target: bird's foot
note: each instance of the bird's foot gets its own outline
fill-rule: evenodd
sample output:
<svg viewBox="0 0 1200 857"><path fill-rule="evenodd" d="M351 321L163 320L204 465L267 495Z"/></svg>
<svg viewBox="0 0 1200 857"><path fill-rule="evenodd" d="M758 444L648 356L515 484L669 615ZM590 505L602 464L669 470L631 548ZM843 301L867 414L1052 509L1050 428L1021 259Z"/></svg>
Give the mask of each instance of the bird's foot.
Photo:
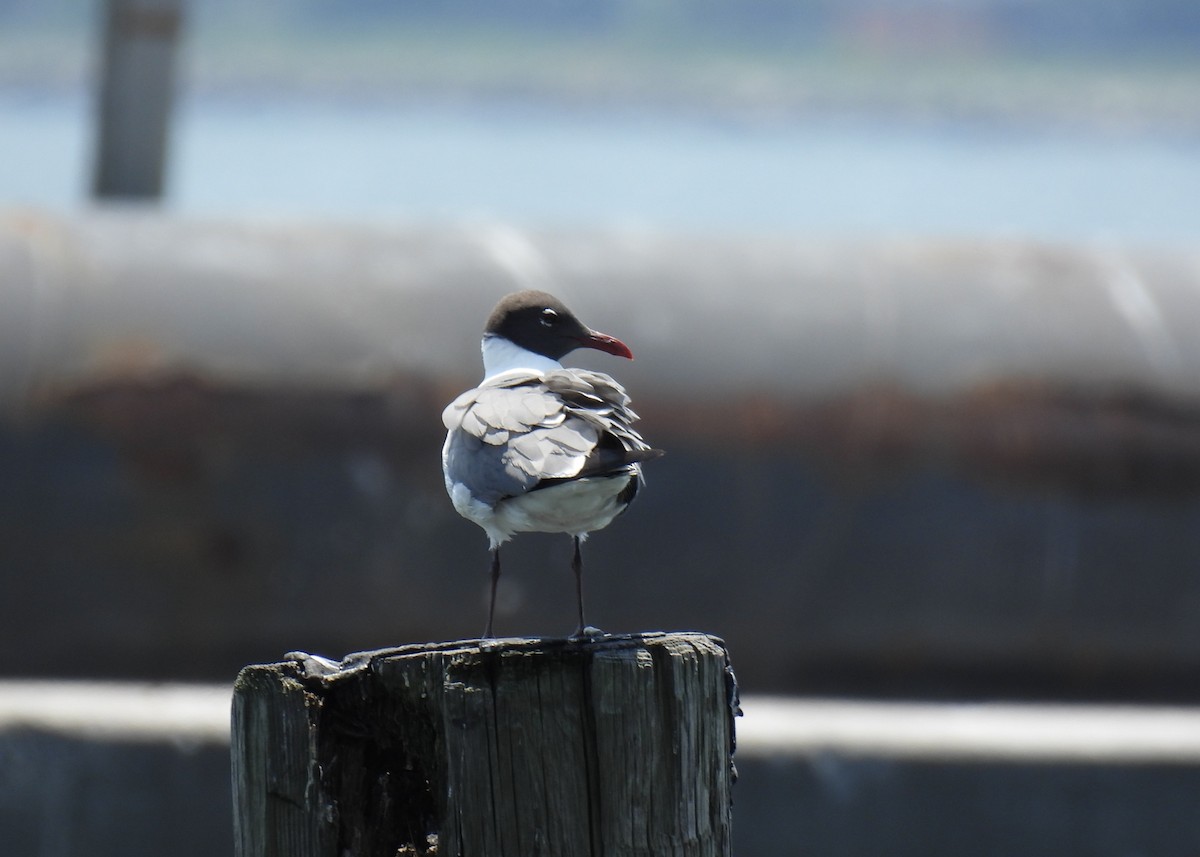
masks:
<svg viewBox="0 0 1200 857"><path fill-rule="evenodd" d="M584 641L591 640L607 636L605 632L596 627L589 625L585 627L577 627L568 638L571 641Z"/></svg>

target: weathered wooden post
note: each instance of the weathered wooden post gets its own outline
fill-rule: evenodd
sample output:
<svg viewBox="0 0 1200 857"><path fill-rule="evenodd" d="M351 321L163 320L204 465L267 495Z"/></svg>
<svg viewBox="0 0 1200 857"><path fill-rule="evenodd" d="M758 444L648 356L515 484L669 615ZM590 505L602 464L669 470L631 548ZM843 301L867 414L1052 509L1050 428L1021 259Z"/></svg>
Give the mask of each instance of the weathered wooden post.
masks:
<svg viewBox="0 0 1200 857"><path fill-rule="evenodd" d="M736 687L722 640L698 633L607 636L584 641L517 639L417 645L352 655L339 664L295 652L286 662L244 668L236 681L233 708L233 778L238 857L449 857L663 857L729 857Z"/></svg>

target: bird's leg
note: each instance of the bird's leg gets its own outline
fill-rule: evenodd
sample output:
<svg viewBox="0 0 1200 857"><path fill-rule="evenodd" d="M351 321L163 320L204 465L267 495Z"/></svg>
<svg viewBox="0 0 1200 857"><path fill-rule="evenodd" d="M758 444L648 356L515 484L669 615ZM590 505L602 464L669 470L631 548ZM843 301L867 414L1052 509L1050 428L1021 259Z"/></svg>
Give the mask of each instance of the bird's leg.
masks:
<svg viewBox="0 0 1200 857"><path fill-rule="evenodd" d="M576 534L573 538L574 553L571 566L576 580L578 615L578 626L571 638L577 638L585 636L586 625L584 615L583 589L582 576L581 538Z"/></svg>
<svg viewBox="0 0 1200 857"><path fill-rule="evenodd" d="M492 548L491 575L491 585L488 618L486 627L483 635L483 639L489 639L493 637L493 621L496 602L497 591L500 574L500 567L499 546Z"/></svg>

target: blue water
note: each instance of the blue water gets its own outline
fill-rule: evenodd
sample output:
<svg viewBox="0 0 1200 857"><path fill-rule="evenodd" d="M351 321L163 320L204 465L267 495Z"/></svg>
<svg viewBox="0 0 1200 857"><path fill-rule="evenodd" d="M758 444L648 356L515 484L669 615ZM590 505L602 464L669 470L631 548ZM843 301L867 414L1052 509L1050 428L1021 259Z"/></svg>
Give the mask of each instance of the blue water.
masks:
<svg viewBox="0 0 1200 857"><path fill-rule="evenodd" d="M1174 242L1200 239L1200 139L843 119L738 123L619 110L568 110L513 106L421 106L317 100L245 100L206 98L183 101L175 123L167 205L179 213L421 220L503 219L538 226L634 225L686 230L1018 235L1057 239L1113 238ZM90 165L90 104L81 96L34 97L0 93L0 203L69 210L85 204Z"/></svg>

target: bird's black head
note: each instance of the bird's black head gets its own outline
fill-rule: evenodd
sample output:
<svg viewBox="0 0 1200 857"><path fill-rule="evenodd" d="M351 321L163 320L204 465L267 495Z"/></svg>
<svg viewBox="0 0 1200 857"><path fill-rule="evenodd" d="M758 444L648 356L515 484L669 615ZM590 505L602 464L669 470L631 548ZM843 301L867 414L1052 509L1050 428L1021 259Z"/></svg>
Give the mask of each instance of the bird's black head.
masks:
<svg viewBox="0 0 1200 857"><path fill-rule="evenodd" d="M524 349L557 360L578 348L585 347L632 359L632 353L626 345L616 338L599 333L582 324L562 302L548 293L535 290L526 290L508 295L499 302L489 317L485 326L485 333L504 337Z"/></svg>

